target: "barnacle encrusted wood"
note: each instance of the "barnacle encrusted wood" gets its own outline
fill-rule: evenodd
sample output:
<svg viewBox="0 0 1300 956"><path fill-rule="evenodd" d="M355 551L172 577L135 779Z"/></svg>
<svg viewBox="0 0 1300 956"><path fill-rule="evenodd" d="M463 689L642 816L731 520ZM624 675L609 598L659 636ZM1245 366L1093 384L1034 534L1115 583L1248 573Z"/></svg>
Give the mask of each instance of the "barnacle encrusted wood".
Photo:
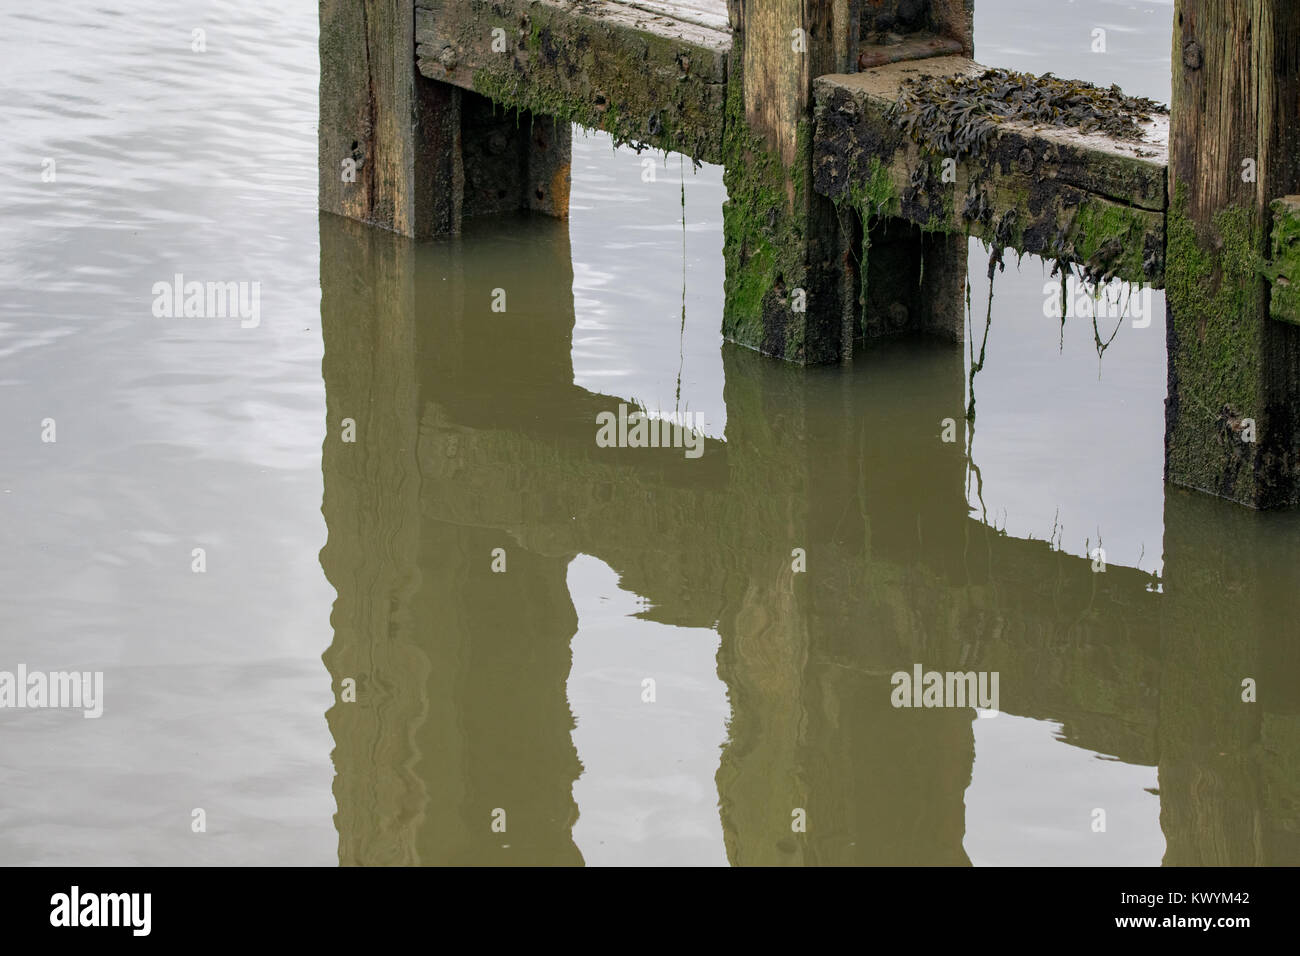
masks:
<svg viewBox="0 0 1300 956"><path fill-rule="evenodd" d="M1120 93L1070 86L1048 77L1043 93L1030 92L1007 77L1005 90L989 76L987 96L1003 95L1027 104L1028 113L1057 120L1044 126L1014 115L990 116L971 101L956 107L923 101L923 90L982 89L985 75L1004 76L962 57L943 57L916 63L893 63L854 74L819 77L815 83L814 189L826 196L858 206L866 217L893 216L907 219L927 230L965 232L1023 252L1080 263L1095 278L1116 277L1159 284L1163 281L1165 187L1168 123L1158 104L1136 101L1129 117L1135 125L1092 117L1086 103L1096 98L1105 103ZM920 106L910 127L898 117L915 114L897 106L906 89ZM1059 121L1064 113L1087 130ZM1112 136L1103 126L1124 132ZM975 120L988 120L987 131Z"/></svg>

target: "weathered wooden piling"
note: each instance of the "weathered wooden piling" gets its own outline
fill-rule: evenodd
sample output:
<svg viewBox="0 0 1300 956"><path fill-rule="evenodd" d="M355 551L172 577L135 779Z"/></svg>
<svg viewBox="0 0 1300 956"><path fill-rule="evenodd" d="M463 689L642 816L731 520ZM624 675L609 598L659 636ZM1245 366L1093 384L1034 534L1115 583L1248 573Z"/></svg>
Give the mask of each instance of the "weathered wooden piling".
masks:
<svg viewBox="0 0 1300 956"><path fill-rule="evenodd" d="M727 278L722 332L730 340L791 361L810 363L836 361L843 351L853 262L848 244L842 239L831 204L813 192L811 179L812 79L821 73L847 69L852 56L850 4L793 0L729 0L728 10L734 42L729 67L724 153L724 181L729 199L724 207L724 252Z"/></svg>
<svg viewBox="0 0 1300 956"><path fill-rule="evenodd" d="M416 55L417 23L427 24L429 13L411 0L322 0L320 10L320 113L319 136L320 208L420 239L456 234L464 217L524 208L564 218L568 211L571 124L542 114L509 112L486 97L421 74ZM486 22L480 22L477 46L490 50L494 43L505 48ZM455 67L456 52L447 52L440 62Z"/></svg>
<svg viewBox="0 0 1300 956"><path fill-rule="evenodd" d="M1288 210L1271 206L1274 199L1300 191L1300 6L1292 0L1177 0L1174 24L1172 126L1166 279L1169 388L1166 409L1166 477L1170 481L1259 507L1300 503L1300 327L1270 316L1270 295L1284 307L1289 286L1267 282L1273 218L1284 221Z"/></svg>

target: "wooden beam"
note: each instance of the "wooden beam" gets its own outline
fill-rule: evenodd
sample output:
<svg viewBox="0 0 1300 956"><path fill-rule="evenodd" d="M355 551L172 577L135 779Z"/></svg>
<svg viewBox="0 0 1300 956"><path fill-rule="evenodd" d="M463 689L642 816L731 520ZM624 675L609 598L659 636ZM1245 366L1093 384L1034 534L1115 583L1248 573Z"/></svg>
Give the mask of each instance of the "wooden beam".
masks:
<svg viewBox="0 0 1300 956"><path fill-rule="evenodd" d="M1173 48L1173 85L1167 266L1169 382L1166 409L1166 479L1259 508L1300 503L1300 326L1270 319L1270 288L1264 277L1270 252L1272 199L1300 192L1300 6L1290 0L1176 0Z"/></svg>
<svg viewBox="0 0 1300 956"><path fill-rule="evenodd" d="M657 3L632 5L596 0L579 7L553 0L417 0L415 35L418 69L424 76L488 96L500 105L611 132L616 140L681 152L701 161L721 162L726 65L732 39L720 20L720 8L689 7L678 17L655 11L668 5Z"/></svg>
<svg viewBox="0 0 1300 956"><path fill-rule="evenodd" d="M906 80L923 76L976 75L986 69L963 57L945 57L919 62L890 63L851 75L820 76L815 82L817 124L813 147L814 188L823 195L863 210L864 217L888 216L906 219L929 231L968 233L1005 247L1088 265L1099 273L1160 285L1163 274L1165 187L1168 123L1160 117L1145 125L1143 140L1134 143L1099 135L1006 121L982 152L962 158L941 156L908 138L888 114Z"/></svg>

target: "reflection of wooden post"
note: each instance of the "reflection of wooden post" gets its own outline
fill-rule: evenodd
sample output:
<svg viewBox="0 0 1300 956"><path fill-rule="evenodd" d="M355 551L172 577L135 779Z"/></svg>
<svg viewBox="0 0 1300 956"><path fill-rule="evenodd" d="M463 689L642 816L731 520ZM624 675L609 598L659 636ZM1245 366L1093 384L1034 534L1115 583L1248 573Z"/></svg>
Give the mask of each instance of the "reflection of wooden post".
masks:
<svg viewBox="0 0 1300 956"><path fill-rule="evenodd" d="M1300 861L1300 662L1300 651L1292 637L1300 608L1300 538L1247 512L1195 495L1171 491L1165 505L1165 593L1162 598L1160 710L1158 737L1161 820L1167 843L1165 863L1188 865L1293 865ZM1255 680L1256 701L1243 701L1243 679Z"/></svg>
<svg viewBox="0 0 1300 956"><path fill-rule="evenodd" d="M427 695L417 692L432 669L426 650L417 642L409 604L419 587L419 482L414 455L393 455L393 448L414 448L418 434L418 388L411 357L415 350L412 245L407 241L324 216L321 231L321 274L327 428L322 454L327 541L321 553L322 568L338 594L331 617L335 637L324 655L337 700L326 715L336 745L334 793L338 804L339 856L341 864L413 864L419 861L415 835L428 798L424 784L415 771L414 733L427 712ZM339 699L346 679L356 681L356 702ZM353 421L352 441L344 441L345 418Z"/></svg>
<svg viewBox="0 0 1300 956"><path fill-rule="evenodd" d="M496 109L488 99L421 76L417 69L415 49L415 3L411 0L322 0L320 10L319 208L421 239L458 233L464 216L527 208L564 218L568 210L571 127L566 123Z"/></svg>
<svg viewBox="0 0 1300 956"><path fill-rule="evenodd" d="M809 502L807 408L800 381L766 375L757 356L727 349L724 358L729 476L717 527L705 531L712 539L725 541L728 561L725 598L717 626L721 640L717 674L727 685L732 711L729 736L716 777L728 858L733 865L796 865L810 862L807 835L792 831L793 811L808 808L808 785L803 764L806 742L805 690L809 637L806 573L794 573L792 549L815 550L807 520Z"/></svg>
<svg viewBox="0 0 1300 956"><path fill-rule="evenodd" d="M727 543L721 554L742 559L740 567L727 567L727 598L719 619L719 670L732 704L731 732L716 776L729 861L741 865L930 863L964 864L962 799L970 777L973 744L970 711L900 712L891 707L888 674L900 662L877 657L882 605L891 598L906 607L916 589L902 586L896 565L898 548L915 548L920 535L933 550L949 552L967 518L961 487L961 450L926 435L927 450L898 456L896 427L889 442L874 439L867 427L846 437L843 425L876 417L899 424L888 395L851 386L842 413L820 414L826 399L808 403L808 382L764 373L755 356L728 349L725 360L729 481L719 528L700 531ZM962 357L956 349L926 370L946 369L941 381L925 375L927 409L915 415L928 426L900 430L918 436L950 409L961 409ZM921 514L883 507L896 480L927 489ZM792 548L804 548L807 563L802 574L792 569ZM807 833L792 831L792 811L806 812ZM899 460L911 463L905 476L896 475ZM839 394L845 380L823 382ZM874 506L882 513L878 524L867 516ZM878 537L889 557L874 552Z"/></svg>
<svg viewBox="0 0 1300 956"><path fill-rule="evenodd" d="M328 431L323 451L324 512L328 533L321 566L338 593L331 619L335 636L324 657L336 691L349 676L357 681L356 702L337 701L326 714L333 737L341 863L580 863L572 838L573 781L579 772L565 690L576 618L566 587L567 555L529 553L509 534L454 519L473 514L494 481L509 484L496 509L511 515L534 490L534 474L511 470L511 437L500 429L453 423L441 401L462 395L459 410L482 410L467 382L487 382L502 353L466 343L463 325L482 331L490 300L488 278L463 267L460 244L420 244L325 215L321 229L322 316ZM549 357L563 353L564 365L542 364L562 389L572 381L565 335L573 321L564 229L542 222L530 224L541 240L529 247L510 293L540 303L560 333ZM355 442L339 440L343 418L355 420ZM492 570L495 547L504 547L505 573ZM506 811L506 832L491 829L496 808ZM503 447L486 462L472 454L476 447ZM534 358L545 350L519 349ZM430 303L447 307L434 315Z"/></svg>
<svg viewBox="0 0 1300 956"><path fill-rule="evenodd" d="M1167 479L1260 508L1300 501L1300 327L1269 319L1269 288L1262 275L1269 246L1271 199L1300 190L1300 5L1291 0L1177 0L1175 19L1166 277L1168 312Z"/></svg>
<svg viewBox="0 0 1300 956"><path fill-rule="evenodd" d="M756 564L740 592L727 605L718 624L720 637L719 676L726 682L732 707L729 738L716 776L728 859L734 865L791 865L811 862L806 834L792 830L796 809L807 813L809 790L803 767L807 718L804 699L808 646L807 614L793 579L789 561L779 553L766 562Z"/></svg>

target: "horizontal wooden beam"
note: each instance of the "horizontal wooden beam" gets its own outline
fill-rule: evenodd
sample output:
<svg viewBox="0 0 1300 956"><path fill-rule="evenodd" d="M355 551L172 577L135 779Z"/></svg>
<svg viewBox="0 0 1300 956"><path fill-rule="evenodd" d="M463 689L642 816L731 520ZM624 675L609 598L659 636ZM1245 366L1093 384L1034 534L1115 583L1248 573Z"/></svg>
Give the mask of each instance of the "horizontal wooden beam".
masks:
<svg viewBox="0 0 1300 956"><path fill-rule="evenodd" d="M965 157L944 157L911 140L888 115L906 79L926 75L977 74L986 69L964 57L948 56L923 61L886 64L857 74L821 76L814 83L817 122L813 145L814 189L838 201L850 201L864 208L864 214L905 218L929 230L970 233L1000 246L1086 265L1094 274L1163 284L1168 122L1163 116L1143 126L1143 140L1134 142L1062 128L1004 121L982 151Z"/></svg>
<svg viewBox="0 0 1300 956"><path fill-rule="evenodd" d="M616 140L681 152L703 162L722 163L722 140L730 34L716 4L688 4L679 11L657 0L638 0L637 4L596 0L577 6L550 0L416 0L417 67L424 76L483 94L503 105L611 132Z"/></svg>

